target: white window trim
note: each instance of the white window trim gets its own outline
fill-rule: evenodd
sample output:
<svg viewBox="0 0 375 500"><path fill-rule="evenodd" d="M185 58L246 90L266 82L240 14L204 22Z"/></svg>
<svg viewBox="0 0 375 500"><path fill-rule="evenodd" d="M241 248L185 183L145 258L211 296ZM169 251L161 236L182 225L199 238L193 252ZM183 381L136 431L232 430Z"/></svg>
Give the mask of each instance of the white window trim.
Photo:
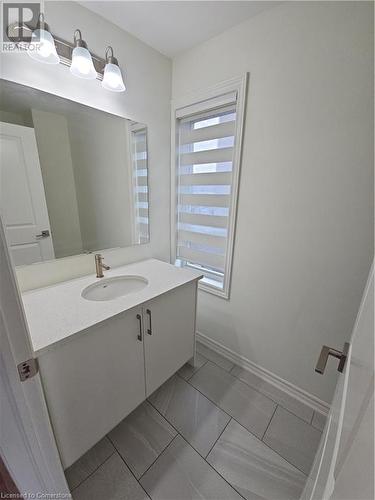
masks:
<svg viewBox="0 0 375 500"><path fill-rule="evenodd" d="M231 279L237 212L239 184L242 154L242 146L245 115L246 93L249 73L245 73L243 76L224 81L207 89L197 91L190 93L179 99L172 100L171 113L171 262L174 264L176 260L177 200L176 178L177 176L177 152L176 150L178 129L176 125L177 123L176 112L181 108L193 105L203 101L215 98L232 91L237 92L237 110L235 136L235 146L232 168L232 192L230 209L229 230L227 241L223 289L221 290L206 283L199 282L199 289L213 294L226 299L230 298Z"/></svg>

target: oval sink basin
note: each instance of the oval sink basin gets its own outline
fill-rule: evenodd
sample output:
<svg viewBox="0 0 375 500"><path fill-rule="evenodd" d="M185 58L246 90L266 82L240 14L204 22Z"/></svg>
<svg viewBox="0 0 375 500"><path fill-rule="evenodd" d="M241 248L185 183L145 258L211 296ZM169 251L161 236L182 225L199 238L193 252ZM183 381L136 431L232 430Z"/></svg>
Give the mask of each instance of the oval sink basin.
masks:
<svg viewBox="0 0 375 500"><path fill-rule="evenodd" d="M143 277L134 275L127 275L125 276L119 276L105 279L101 279L101 281L88 286L82 292L81 296L87 300L98 301L108 301L132 293L142 290L148 284L148 280Z"/></svg>

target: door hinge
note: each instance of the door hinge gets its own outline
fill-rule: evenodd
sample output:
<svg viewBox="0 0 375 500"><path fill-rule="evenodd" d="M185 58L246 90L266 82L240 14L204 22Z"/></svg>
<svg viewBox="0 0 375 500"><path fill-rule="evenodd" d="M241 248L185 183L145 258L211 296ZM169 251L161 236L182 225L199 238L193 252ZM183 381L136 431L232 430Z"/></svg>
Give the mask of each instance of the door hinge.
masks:
<svg viewBox="0 0 375 500"><path fill-rule="evenodd" d="M38 372L38 363L37 359L31 358L17 365L19 375L21 382L22 382L31 378L37 374Z"/></svg>

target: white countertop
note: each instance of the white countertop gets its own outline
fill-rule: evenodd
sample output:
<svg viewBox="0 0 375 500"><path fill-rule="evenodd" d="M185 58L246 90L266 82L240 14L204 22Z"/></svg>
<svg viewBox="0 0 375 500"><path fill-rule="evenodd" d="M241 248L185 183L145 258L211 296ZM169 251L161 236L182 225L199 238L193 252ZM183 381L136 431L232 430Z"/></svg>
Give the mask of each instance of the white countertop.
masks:
<svg viewBox="0 0 375 500"><path fill-rule="evenodd" d="M178 268L170 264L154 259L143 261L118 267L105 272L105 278L123 275L139 275L145 277L148 281L148 285L143 289L109 301L92 301L84 299L81 295L84 288L91 284L102 281L93 274L42 288L26 292L22 294L23 303L33 348L36 356L55 347L62 342L69 340L73 335L113 316L144 303L181 285L201 278L202 274L194 271Z"/></svg>

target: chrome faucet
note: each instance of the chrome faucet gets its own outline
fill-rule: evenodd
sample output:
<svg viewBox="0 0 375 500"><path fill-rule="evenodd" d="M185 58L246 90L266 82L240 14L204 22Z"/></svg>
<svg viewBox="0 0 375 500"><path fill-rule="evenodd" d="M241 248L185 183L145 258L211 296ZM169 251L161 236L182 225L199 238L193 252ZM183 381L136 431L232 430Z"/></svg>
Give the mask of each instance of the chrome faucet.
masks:
<svg viewBox="0 0 375 500"><path fill-rule="evenodd" d="M103 256L100 254L95 254L95 262L96 272L97 278L104 278L103 269L107 270L111 269L109 268L111 267L103 263Z"/></svg>

